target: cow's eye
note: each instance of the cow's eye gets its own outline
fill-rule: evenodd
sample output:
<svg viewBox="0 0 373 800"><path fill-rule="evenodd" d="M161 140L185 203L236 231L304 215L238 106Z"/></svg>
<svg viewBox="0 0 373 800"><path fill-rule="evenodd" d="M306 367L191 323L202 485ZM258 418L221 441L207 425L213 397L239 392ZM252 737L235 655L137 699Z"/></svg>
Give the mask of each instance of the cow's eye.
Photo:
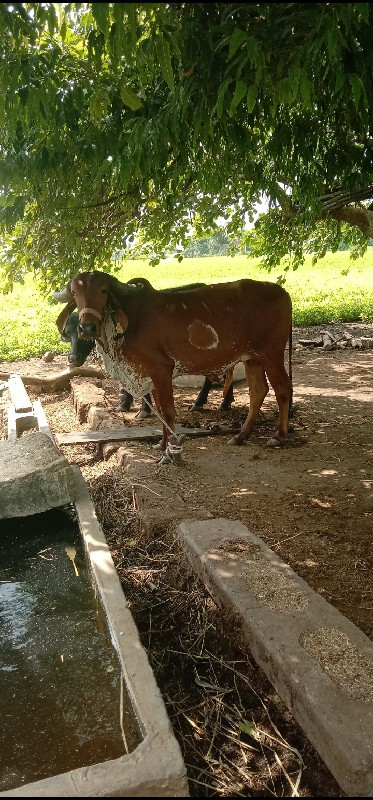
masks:
<svg viewBox="0 0 373 800"><path fill-rule="evenodd" d="M107 294L107 289L103 288L102 290L101 288L101 293L105 295Z"/></svg>

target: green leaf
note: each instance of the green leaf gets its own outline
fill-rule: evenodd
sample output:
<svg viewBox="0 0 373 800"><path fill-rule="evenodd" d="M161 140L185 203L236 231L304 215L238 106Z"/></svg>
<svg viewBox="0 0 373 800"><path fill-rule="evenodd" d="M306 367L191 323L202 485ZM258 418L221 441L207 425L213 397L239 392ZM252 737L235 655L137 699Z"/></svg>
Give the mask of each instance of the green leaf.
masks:
<svg viewBox="0 0 373 800"><path fill-rule="evenodd" d="M108 93L105 89L99 88L91 97L89 101L89 110L91 118L98 126L101 126L103 120L107 112L110 101Z"/></svg>
<svg viewBox="0 0 373 800"><path fill-rule="evenodd" d="M247 108L249 113L252 113L253 109L255 105L258 89L258 87L254 84L248 88L247 95Z"/></svg>
<svg viewBox="0 0 373 800"><path fill-rule="evenodd" d="M126 8L129 26L132 40L135 41L136 37L136 4L132 3L124 3L120 5L122 5Z"/></svg>
<svg viewBox="0 0 373 800"><path fill-rule="evenodd" d="M300 94L306 107L309 108L311 104L310 93L310 84L307 75L303 72L300 77L299 88Z"/></svg>
<svg viewBox="0 0 373 800"><path fill-rule="evenodd" d="M242 43L248 39L248 34L244 31L238 28L236 28L233 33L229 40L229 51L227 61L229 61L234 55Z"/></svg>
<svg viewBox="0 0 373 800"><path fill-rule="evenodd" d="M242 100L245 95L247 91L247 85L245 81L241 80L236 81L235 89L230 107L232 110L236 108Z"/></svg>
<svg viewBox="0 0 373 800"><path fill-rule="evenodd" d="M221 118L223 111L225 95L228 87L231 82L231 78L226 78L223 82L220 87L218 94L217 103L216 105L217 115L219 119Z"/></svg>
<svg viewBox="0 0 373 800"><path fill-rule="evenodd" d="M295 67L291 72L290 70L288 77L293 97L293 100L297 97L299 84L301 73L301 72L298 67Z"/></svg>
<svg viewBox="0 0 373 800"><path fill-rule="evenodd" d="M329 58L332 60L334 60L336 53L337 41L336 30L334 26L329 26L327 32L327 46Z"/></svg>
<svg viewBox="0 0 373 800"><path fill-rule="evenodd" d="M337 73L336 77L335 88L335 92L338 93L341 89L344 84L345 80L345 74L341 71Z"/></svg>
<svg viewBox="0 0 373 800"><path fill-rule="evenodd" d="M357 7L357 11L356 13L360 14L361 17L367 24L369 21L370 6L371 4L369 3L359 3Z"/></svg>
<svg viewBox="0 0 373 800"><path fill-rule="evenodd" d="M174 76L171 61L170 48L168 42L164 38L162 32L157 36L156 45L156 50L158 59L162 72L171 92L174 93L175 89L174 80Z"/></svg>
<svg viewBox="0 0 373 800"><path fill-rule="evenodd" d="M281 103L287 104L293 102L293 94L289 78L284 78L279 82L278 87L278 96Z"/></svg>
<svg viewBox="0 0 373 800"><path fill-rule="evenodd" d="M164 34L168 41L179 63L181 63L182 58L181 56L181 52L178 44L174 37L168 32L164 32L166 33Z"/></svg>
<svg viewBox="0 0 373 800"><path fill-rule="evenodd" d="M351 73L348 76L352 88L354 104L356 109L358 108L360 98L363 91L363 85L361 79L357 76Z"/></svg>
<svg viewBox="0 0 373 800"><path fill-rule="evenodd" d="M98 28L101 30L107 40L109 34L109 15L110 3L92 3L91 8L92 14Z"/></svg>
<svg viewBox="0 0 373 800"><path fill-rule="evenodd" d="M120 88L120 95L122 100L125 105L129 107L134 111L135 111L142 107L142 102L138 96L130 89L129 90L128 86L122 85Z"/></svg>
<svg viewBox="0 0 373 800"><path fill-rule="evenodd" d="M255 724L251 722L245 721L243 722L238 722L238 726L241 731L254 738L254 739L258 739L259 738L257 729Z"/></svg>
<svg viewBox="0 0 373 800"><path fill-rule="evenodd" d="M53 36L58 24L56 12L53 4L50 4L48 11L48 29L51 36Z"/></svg>
<svg viewBox="0 0 373 800"><path fill-rule="evenodd" d="M61 38L63 42L65 41L67 29L66 20L64 20L61 26L60 31Z"/></svg>

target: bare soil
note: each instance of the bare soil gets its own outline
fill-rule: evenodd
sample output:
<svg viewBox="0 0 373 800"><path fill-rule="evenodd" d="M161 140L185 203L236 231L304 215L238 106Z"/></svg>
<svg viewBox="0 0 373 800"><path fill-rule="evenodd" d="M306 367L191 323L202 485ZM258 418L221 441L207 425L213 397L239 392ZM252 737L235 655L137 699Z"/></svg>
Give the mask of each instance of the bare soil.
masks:
<svg viewBox="0 0 373 800"><path fill-rule="evenodd" d="M161 690L186 763L192 796L342 796L342 792L247 651L236 622L219 609L192 573L176 542L175 523L182 518L210 516L237 519L258 535L314 589L371 637L373 632L372 530L373 506L372 351L307 349L297 346L298 338L314 338L320 328L295 329L293 361L294 401L296 408L286 443L282 449L265 448L276 425L277 406L271 389L249 442L242 447L228 446L226 436L187 440L183 448L183 467L157 465L158 454L146 443L125 445L107 461L101 461L93 444L62 447L67 457L81 468L90 488L128 599ZM220 412L221 391L212 391L207 409L197 414L187 411L197 390L175 390L178 423L207 425L244 421L249 393L243 382L235 385L235 401L231 412ZM53 433L84 429L76 419L69 392L39 396ZM48 374L65 366L65 357L59 356L49 365L38 359L0 365L0 370L31 374ZM117 384L104 380L107 404L119 425L140 425L135 415L140 405L127 414L116 412ZM372 336L373 325L346 324L322 326L335 333ZM9 398L0 400L0 411L6 407Z"/></svg>

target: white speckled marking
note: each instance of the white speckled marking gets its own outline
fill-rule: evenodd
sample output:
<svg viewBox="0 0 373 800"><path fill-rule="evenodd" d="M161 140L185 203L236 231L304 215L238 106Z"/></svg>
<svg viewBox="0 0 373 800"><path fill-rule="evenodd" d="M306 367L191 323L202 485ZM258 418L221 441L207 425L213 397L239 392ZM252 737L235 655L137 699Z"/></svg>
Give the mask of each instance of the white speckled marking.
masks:
<svg viewBox="0 0 373 800"><path fill-rule="evenodd" d="M109 376L114 379L119 381L130 394L135 398L139 398L150 392L153 387L153 383L150 377L145 377L139 374L130 363L123 358L118 358L118 354L117 343L114 338L116 332L114 324L110 316L103 325L103 332L108 344L107 350L105 350L96 342L97 349L103 360L105 368Z"/></svg>
<svg viewBox="0 0 373 800"><path fill-rule="evenodd" d="M176 361L174 363L173 374L173 378L181 375L185 374L185 365L184 368L183 368L180 362Z"/></svg>

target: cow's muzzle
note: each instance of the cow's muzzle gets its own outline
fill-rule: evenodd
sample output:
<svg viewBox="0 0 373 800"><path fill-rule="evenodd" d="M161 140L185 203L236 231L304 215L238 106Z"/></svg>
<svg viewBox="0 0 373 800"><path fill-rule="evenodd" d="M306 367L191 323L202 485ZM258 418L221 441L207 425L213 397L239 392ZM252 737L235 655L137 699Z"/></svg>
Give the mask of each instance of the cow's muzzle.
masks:
<svg viewBox="0 0 373 800"><path fill-rule="evenodd" d="M97 318L101 324L102 318L102 314L94 309L89 307L85 307L79 311L79 317L78 334L79 338L88 339L92 339L96 338L99 334L99 329L95 322L83 322L82 320L83 316L87 315L91 315Z"/></svg>
<svg viewBox="0 0 373 800"><path fill-rule="evenodd" d="M97 334L96 328L97 329L96 323L79 323L78 328L78 332L79 338L88 339L94 339Z"/></svg>

